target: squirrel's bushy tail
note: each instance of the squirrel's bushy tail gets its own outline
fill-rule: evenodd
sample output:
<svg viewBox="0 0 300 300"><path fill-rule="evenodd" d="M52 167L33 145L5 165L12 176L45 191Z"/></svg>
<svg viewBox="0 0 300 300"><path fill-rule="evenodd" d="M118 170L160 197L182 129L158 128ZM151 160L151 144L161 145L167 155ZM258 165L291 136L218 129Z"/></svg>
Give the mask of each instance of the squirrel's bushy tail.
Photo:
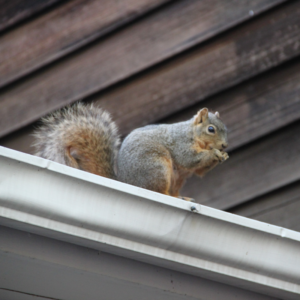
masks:
<svg viewBox="0 0 300 300"><path fill-rule="evenodd" d="M34 134L36 140L33 146L36 148L36 155L60 163L92 173L109 178L116 178L115 167L116 169L116 162L120 141L116 125L111 119L109 114L103 110L92 105L86 105L81 103L77 103L73 105L55 112L42 119L42 125Z"/></svg>

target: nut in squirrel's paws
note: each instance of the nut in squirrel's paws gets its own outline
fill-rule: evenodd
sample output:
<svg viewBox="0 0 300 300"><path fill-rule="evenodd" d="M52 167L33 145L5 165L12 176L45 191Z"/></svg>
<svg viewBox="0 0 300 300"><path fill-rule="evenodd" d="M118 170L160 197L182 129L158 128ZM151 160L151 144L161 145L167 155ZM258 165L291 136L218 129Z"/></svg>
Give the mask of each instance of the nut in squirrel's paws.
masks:
<svg viewBox="0 0 300 300"><path fill-rule="evenodd" d="M221 163L228 159L229 157L228 153L221 151L217 149L213 149L215 155L217 160Z"/></svg>
<svg viewBox="0 0 300 300"><path fill-rule="evenodd" d="M227 160L229 157L228 153L224 152L222 152L224 160L223 161Z"/></svg>
<svg viewBox="0 0 300 300"><path fill-rule="evenodd" d="M221 152L221 151L217 149L213 149L216 160L218 160L220 162L226 161L224 160L228 158L225 158L224 153L226 152ZM226 154L228 155L227 152Z"/></svg>

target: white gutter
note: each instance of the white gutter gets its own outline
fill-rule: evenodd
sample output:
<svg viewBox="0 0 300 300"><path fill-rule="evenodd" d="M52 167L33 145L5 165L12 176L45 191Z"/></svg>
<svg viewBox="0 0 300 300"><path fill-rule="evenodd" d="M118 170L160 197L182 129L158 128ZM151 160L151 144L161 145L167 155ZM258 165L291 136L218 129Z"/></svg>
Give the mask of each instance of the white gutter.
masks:
<svg viewBox="0 0 300 300"><path fill-rule="evenodd" d="M300 233L231 214L197 204L191 203L97 176L61 165L50 161L1 147L0 149L0 224L77 244L198 276L276 297L287 299L300 299ZM196 211L190 211L194 204Z"/></svg>

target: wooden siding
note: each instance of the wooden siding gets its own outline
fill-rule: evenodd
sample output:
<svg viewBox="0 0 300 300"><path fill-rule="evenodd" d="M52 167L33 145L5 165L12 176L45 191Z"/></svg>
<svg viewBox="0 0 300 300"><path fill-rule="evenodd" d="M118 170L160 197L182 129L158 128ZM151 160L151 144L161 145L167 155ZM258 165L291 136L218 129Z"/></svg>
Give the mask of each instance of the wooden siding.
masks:
<svg viewBox="0 0 300 300"><path fill-rule="evenodd" d="M23 21L55 3L64 2L61 0L42 0L44 1L36 0L25 0L27 1L21 0L0 0L0 31L2 31L22 21Z"/></svg>
<svg viewBox="0 0 300 300"><path fill-rule="evenodd" d="M218 110L229 129L230 160L210 173L204 179L191 178L182 191L182 195L194 197L197 202L210 206L293 229L299 230L300 208L299 203L300 155L300 2L279 0L204 0L200 1L188 0L155 0L98 1L92 0L56 1L52 0L36 6L39 1L23 1L22 11L18 6L21 1L11 1L11 7L3 5L0 14L0 30L5 29L0 37L0 144L18 150L31 153L32 133L38 119L51 111L78 100L93 102L109 111L119 126L123 137L136 127L157 122L172 123L190 118L202 107Z"/></svg>
<svg viewBox="0 0 300 300"><path fill-rule="evenodd" d="M298 231L300 231L299 213L300 211L300 182L298 180L294 183L286 186L280 189L272 191L272 192L245 203L239 206L237 206L229 210L229 212L241 215L249 218L253 218L261 221L273 224Z"/></svg>

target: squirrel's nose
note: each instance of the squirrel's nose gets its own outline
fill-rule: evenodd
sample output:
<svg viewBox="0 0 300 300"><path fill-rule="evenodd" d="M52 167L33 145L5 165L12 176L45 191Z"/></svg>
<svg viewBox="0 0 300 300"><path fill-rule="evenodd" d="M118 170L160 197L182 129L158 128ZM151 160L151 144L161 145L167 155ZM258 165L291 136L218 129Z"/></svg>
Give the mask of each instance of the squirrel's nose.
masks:
<svg viewBox="0 0 300 300"><path fill-rule="evenodd" d="M222 146L223 149L227 148L228 144L229 143L223 143Z"/></svg>

